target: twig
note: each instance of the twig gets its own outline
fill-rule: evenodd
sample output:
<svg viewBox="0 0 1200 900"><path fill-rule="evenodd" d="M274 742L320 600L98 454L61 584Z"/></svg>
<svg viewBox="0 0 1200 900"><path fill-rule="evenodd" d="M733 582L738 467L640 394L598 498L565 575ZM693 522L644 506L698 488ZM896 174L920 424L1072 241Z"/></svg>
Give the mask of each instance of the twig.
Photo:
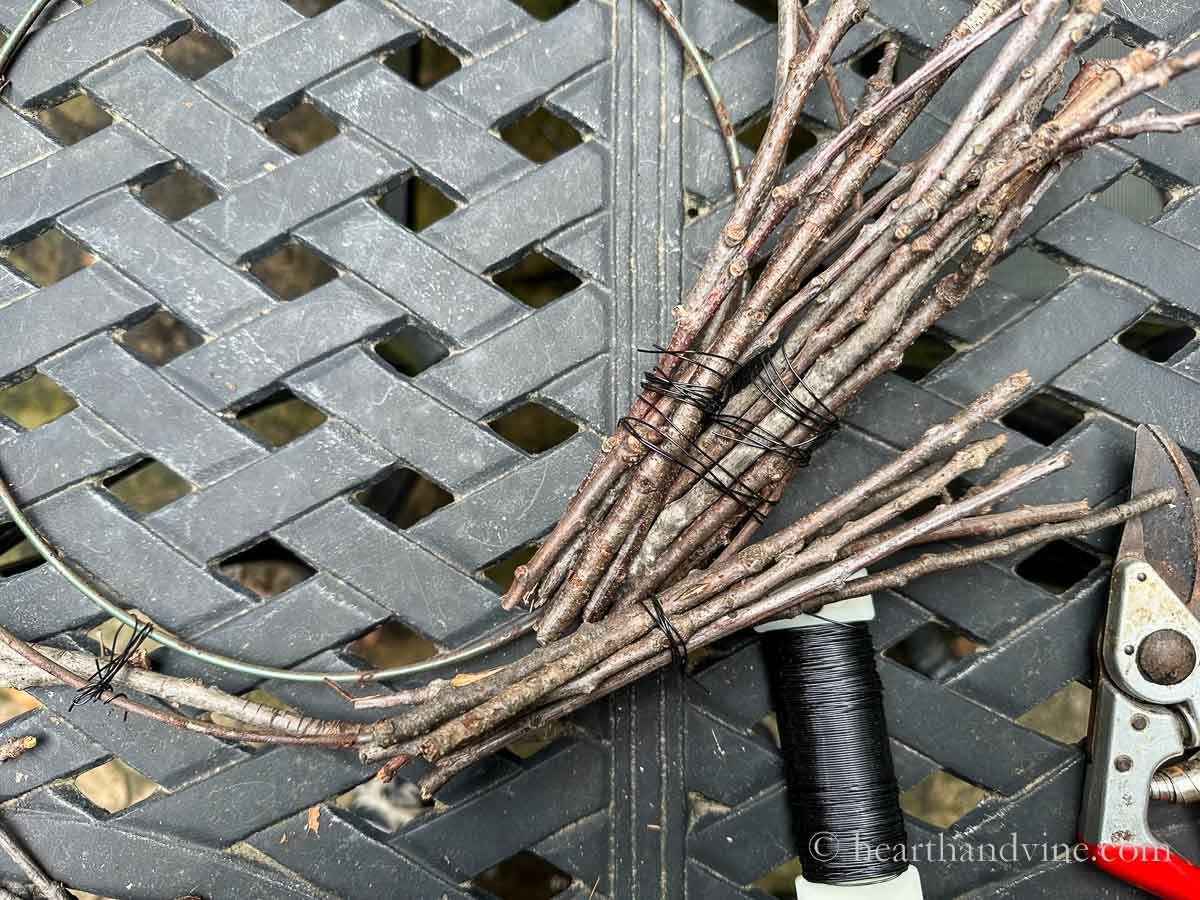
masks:
<svg viewBox="0 0 1200 900"><path fill-rule="evenodd" d="M923 467L947 448L957 446L979 425L999 414L1027 391L1031 381L1028 372L1019 372L1003 380L981 395L950 420L930 427L915 444L890 463L886 464L847 490L758 544L754 549L744 551L728 563L688 577L665 594L666 599L683 595L703 598L712 595L761 570L788 548L800 546L812 536L850 513L875 494Z"/></svg>
<svg viewBox="0 0 1200 900"><path fill-rule="evenodd" d="M735 130L726 105L700 50L694 43L677 17L664 0L648 0L657 11L682 48L699 77L708 97L729 157L732 178L735 190L740 190L745 180Z"/></svg>
<svg viewBox="0 0 1200 900"><path fill-rule="evenodd" d="M1126 503L1063 523L1049 524L998 540L946 553L924 555L915 560L876 574L849 581L843 588L826 596L804 601L800 611L810 612L819 610L826 603L887 589L899 588L918 578L938 572L1010 556L1022 550L1042 543L1078 536L1117 525L1159 506L1172 502L1175 496L1173 489L1162 489L1141 495Z"/></svg>
<svg viewBox="0 0 1200 900"><path fill-rule="evenodd" d="M1152 108L1134 117L1100 126L1077 137L1067 144L1067 149L1071 152L1081 150L1100 142L1119 139L1132 139L1142 134L1151 132L1168 133L1180 133L1186 129L1200 125L1200 110L1167 115L1161 115L1156 108Z"/></svg>
<svg viewBox="0 0 1200 900"><path fill-rule="evenodd" d="M37 746L38 741L35 735L24 735L7 740L0 744L0 762L10 761L19 758Z"/></svg>
<svg viewBox="0 0 1200 900"><path fill-rule="evenodd" d="M61 885L49 878L40 866L2 824L0 824L0 846L18 866L45 900L72 900Z"/></svg>
<svg viewBox="0 0 1200 900"><path fill-rule="evenodd" d="M761 144L720 239L711 251L687 299L675 310L676 326L657 370L662 377L671 378L679 361L675 354L691 347L749 266L737 255L783 164L786 146L807 98L845 32L866 14L867 0L834 0L824 19L816 40L801 54L798 37L799 0L781 0L779 14L776 98ZM606 452L582 483L559 522L528 563L516 571L513 583L501 604L511 609L528 596L559 553L586 527L591 513L623 471L643 457L646 451L620 428L606 444ZM577 568L585 573L579 589L565 583L559 613L552 605L539 629L539 637L547 637L559 630L562 606L581 609L599 578L599 571L609 562L644 509L610 511L614 525L591 542ZM630 414L635 417L647 415L654 398L642 393ZM650 482L663 482L660 464L651 473Z"/></svg>
<svg viewBox="0 0 1200 900"><path fill-rule="evenodd" d="M853 573L888 556L914 538L968 515L1070 464L1070 455L1062 452L996 482L980 492L918 518L892 540L863 551L817 572L796 577L805 567L807 561L786 557L767 570L677 617L681 604L664 605L674 625L685 639L707 626L723 635L758 622L794 605L808 596L839 589ZM570 639L559 642L572 648L562 658L504 689L466 713L448 721L417 740L416 745L424 759L435 761L528 710L549 694L641 639L651 628L652 618L638 609L615 613L603 622L582 626ZM646 641L658 647L666 638L656 630Z"/></svg>
<svg viewBox="0 0 1200 900"><path fill-rule="evenodd" d="M340 734L352 737L364 728L356 723L311 718L235 696L192 679L180 678L126 666L113 679L113 686L160 699L173 705L201 710L225 716L247 725L295 735L319 733ZM21 690L60 684L61 680L41 667L34 665L15 651L0 645L0 685ZM36 652L82 678L94 673L98 659L90 654L35 644Z"/></svg>
<svg viewBox="0 0 1200 900"><path fill-rule="evenodd" d="M1077 520L1089 514L1091 510L1087 500L1039 506L1024 506L1016 510L970 517L926 535L909 546L919 543L932 543L978 537L995 537L1018 530L1046 524ZM848 545L843 552L852 553L878 543L890 534L885 532L867 537Z"/></svg>
<svg viewBox="0 0 1200 900"><path fill-rule="evenodd" d="M814 248L879 163L884 152L898 139L953 65L954 59L939 54L923 69L925 84L916 74L888 94L858 119L863 120L882 114L914 93L920 96L890 120L884 130L888 135L874 134L870 149L847 163L825 193L825 198L808 209L786 240L777 249L749 295L726 324L709 352L727 359L738 358L761 327L762 319L771 309L774 292L786 285L793 271ZM550 605L537 630L540 642L558 639L573 623L632 528L654 504L662 482L673 474L670 460L658 453L643 458L629 490L608 516L593 542L585 549L573 575ZM672 426L685 442L694 438L702 420L699 409L686 405L678 410ZM828 164L838 157L830 148L840 143L843 150L855 133L855 126L845 129L816 155L828 155ZM803 173L790 181L794 192L801 181L806 185L825 176L824 168L810 162ZM772 191L768 207L798 201L799 196L792 197L784 186ZM696 369L692 384L711 384L717 379L713 372ZM739 278L749 263L742 257L729 273ZM1011 22L1020 16L1019 6L997 18ZM756 228L773 227L770 214L764 211ZM839 7L836 2L823 24L822 36ZM994 27L990 24L983 27L964 44ZM816 42L804 60L808 62L821 42Z"/></svg>
<svg viewBox="0 0 1200 900"><path fill-rule="evenodd" d="M827 62L822 73L829 92L831 101L839 128L844 128L849 124L850 118L849 110L841 86L839 78L832 64ZM802 6L798 11L798 22L805 35L809 46L816 41L817 33L806 10Z"/></svg>
<svg viewBox="0 0 1200 900"><path fill-rule="evenodd" d="M519 717L493 732L443 756L421 785L426 797L457 772L511 742L535 724L541 726L662 666L671 658L664 650L655 655L653 645L660 640L657 631L642 641L651 646L641 660L631 655L632 646L623 654L632 664L625 666L610 658L603 667L564 685L551 695L551 703ZM1171 498L1168 490L1071 522L1044 527L986 546L986 553L1003 554L1024 546L1121 522ZM1067 462L1063 454L1009 474L961 502L936 510L905 527L911 539L937 531L936 522L951 520L955 515L954 509L983 508ZM786 611L787 595L799 596L816 584L837 578L864 560L862 555L807 578L808 586L799 583L760 602L754 613L756 618ZM805 610L815 611L827 601L885 586L873 576L848 582L836 593L817 591L802 602ZM699 617L710 622L690 637L691 647L699 647L727 633L730 616L744 619L745 609ZM943 569L966 564L974 558L959 554L946 554L938 559ZM941 570L926 562L923 568L912 568L910 576ZM905 536L897 535L893 545L904 546ZM696 611L680 618L680 626L690 618L696 618ZM599 678L602 669L608 676Z"/></svg>
<svg viewBox="0 0 1200 900"><path fill-rule="evenodd" d="M268 743L331 746L350 746L368 730L368 726L351 726L347 729L313 734L288 734L271 731L267 732L217 725L145 705L117 694L111 698L111 706L184 730L236 741ZM0 626L0 642L30 664L77 691L88 686L88 678L77 674L22 640L6 629ZM141 675L140 670L126 668L117 677Z"/></svg>

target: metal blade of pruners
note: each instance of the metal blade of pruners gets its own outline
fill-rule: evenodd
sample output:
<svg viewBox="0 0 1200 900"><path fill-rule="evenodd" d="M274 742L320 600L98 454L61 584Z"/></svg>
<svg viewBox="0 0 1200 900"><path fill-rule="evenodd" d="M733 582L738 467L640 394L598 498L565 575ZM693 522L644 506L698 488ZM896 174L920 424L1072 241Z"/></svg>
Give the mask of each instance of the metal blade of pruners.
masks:
<svg viewBox="0 0 1200 900"><path fill-rule="evenodd" d="M1200 553L1200 483L1180 448L1159 426L1143 425L1137 429L1131 491L1133 496L1164 488L1175 489L1175 500L1125 523L1117 562L1133 558L1148 563L1196 618L1200 621L1200 585L1197 581L1198 557Z"/></svg>

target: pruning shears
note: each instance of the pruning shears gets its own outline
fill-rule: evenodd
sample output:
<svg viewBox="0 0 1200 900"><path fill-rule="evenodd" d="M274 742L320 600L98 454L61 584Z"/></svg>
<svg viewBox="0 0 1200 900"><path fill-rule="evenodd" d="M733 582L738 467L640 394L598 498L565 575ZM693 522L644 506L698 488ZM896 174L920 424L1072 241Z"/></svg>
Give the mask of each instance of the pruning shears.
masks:
<svg viewBox="0 0 1200 900"><path fill-rule="evenodd" d="M1176 490L1175 501L1126 523L1114 567L1105 622L1097 645L1098 659L1091 711L1089 760L1079 834L1093 862L1107 872L1158 897L1177 900L1200 897L1200 868L1179 856L1149 829L1148 807L1151 800L1200 804L1200 586L1197 576L1200 565L1200 484L1179 447L1158 427L1142 425L1137 431L1132 481L1133 494L1167 487Z"/></svg>

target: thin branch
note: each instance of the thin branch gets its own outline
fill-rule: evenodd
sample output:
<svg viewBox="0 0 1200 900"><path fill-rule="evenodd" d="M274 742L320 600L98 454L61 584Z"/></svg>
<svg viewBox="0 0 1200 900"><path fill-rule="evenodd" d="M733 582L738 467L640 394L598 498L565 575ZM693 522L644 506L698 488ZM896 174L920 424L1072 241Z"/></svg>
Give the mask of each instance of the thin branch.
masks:
<svg viewBox="0 0 1200 900"><path fill-rule="evenodd" d="M267 743L350 747L365 731L365 726L354 726L355 732L316 734L287 734L224 726L202 721L164 710L151 707L117 694L105 699L111 706L187 731L235 741ZM50 658L6 629L0 627L0 644L5 645L27 662L70 687L80 691L88 685L89 679L79 675ZM131 676L138 670L128 670Z"/></svg>
<svg viewBox="0 0 1200 900"><path fill-rule="evenodd" d="M1156 108L1151 108L1137 116L1100 126L1082 134L1068 143L1067 149L1072 152L1081 150L1100 142L1121 139L1132 139L1144 133L1180 133L1186 129L1200 125L1200 110L1167 115L1160 114Z"/></svg>
<svg viewBox="0 0 1200 900"><path fill-rule="evenodd" d="M1015 531L1047 524L1074 521L1091 513L1089 502L1081 501L1035 506L1023 506L1015 510L969 517L923 537L909 545L932 543L980 537L996 537ZM883 532L866 537L847 546L843 552L852 553L878 543L887 538L891 532Z"/></svg>
<svg viewBox="0 0 1200 900"><path fill-rule="evenodd" d="M17 759L36 747L38 743L37 737L33 735L24 735L7 740L0 744L0 762L5 762Z"/></svg>
<svg viewBox="0 0 1200 900"><path fill-rule="evenodd" d="M743 169L735 131L727 106L700 50L694 43L677 17L664 0L647 0L657 11L682 48L699 77L708 97L729 157L732 178L735 191L740 190L744 183Z"/></svg>
<svg viewBox="0 0 1200 900"><path fill-rule="evenodd" d="M823 71L823 78L827 86L837 123L840 128L844 128L849 124L850 118L849 109L837 74L832 64L827 62ZM805 35L809 45L814 43L818 33L803 5L798 11L799 24Z"/></svg>
<svg viewBox="0 0 1200 900"><path fill-rule="evenodd" d="M930 427L914 445L836 497L732 559L725 566L716 566L690 576L664 594L664 599L686 595L700 598L711 596L766 567L772 560L791 548L800 546L811 537L856 509L875 494L920 469L948 448L958 446L976 428L1016 402L1028 389L1032 382L1028 372L1023 371L1010 376L989 389L949 420Z"/></svg>
<svg viewBox="0 0 1200 900"><path fill-rule="evenodd" d="M918 578L941 571L959 568L1013 555L1027 548L1051 541L1075 537L1117 525L1174 500L1175 494L1172 489L1162 489L1141 495L1126 503L1063 523L1049 524L998 540L946 553L924 555L915 560L878 573L850 581L838 591L801 603L800 611L809 612L818 611L826 603L887 589L899 588Z"/></svg>
<svg viewBox="0 0 1200 900"><path fill-rule="evenodd" d="M45 900L72 900L62 886L48 877L41 867L1 823L0 825L0 846L18 866Z"/></svg>

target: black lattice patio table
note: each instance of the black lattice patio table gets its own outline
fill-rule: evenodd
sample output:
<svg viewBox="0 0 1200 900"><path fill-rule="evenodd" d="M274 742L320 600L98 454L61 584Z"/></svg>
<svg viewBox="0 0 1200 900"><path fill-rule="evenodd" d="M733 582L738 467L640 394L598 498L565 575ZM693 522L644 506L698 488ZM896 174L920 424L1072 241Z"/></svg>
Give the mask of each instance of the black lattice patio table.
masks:
<svg viewBox="0 0 1200 900"><path fill-rule="evenodd" d="M14 384L36 371L74 400L69 413L33 429L0 419L0 463L45 534L115 595L205 646L282 666L350 669L346 645L393 618L444 647L460 645L503 619L482 570L545 534L631 395L644 362L634 350L662 339L672 307L719 228L730 196L726 155L702 91L649 6L637 0L580 0L542 21L509 0L344 0L309 18L281 0L97 0L63 4L22 54L0 109L0 245L16 249L45 231L87 250L82 269L42 287L0 263L0 381ZM437 806L391 834L327 802L373 774L349 755L304 749L240 747L88 707L67 714L68 692L37 691L43 707L0 726L0 736L36 732L40 748L0 773L5 818L54 875L72 886L119 898L470 897L474 875L526 849L573 876L567 898L763 898L753 882L791 858L778 752L759 724L770 709L758 647L749 639L723 647L687 685L667 671L578 716L576 732L525 758L507 753L451 783ZM858 477L987 384L1028 366L1040 394L1005 420L1021 459L1069 447L1077 463L1041 497L1105 502L1126 488L1135 421L1166 422L1189 451L1199 451L1200 358L1194 339L1157 358L1118 338L1150 317L1178 332L1200 322L1200 198L1185 195L1200 179L1197 137L1149 135L1073 167L1026 228L1028 239L988 285L926 340L939 365L915 365L875 385L777 513L779 519ZM1020 723L1024 715L1091 672L1090 639L1106 596L1108 535L1071 550L1079 575L1051 588L1016 560L935 578L880 600L876 639L903 788L943 771L982 789L983 800L943 831L912 818L912 840L941 839L962 856L989 842L1073 842L1083 753ZM752 125L770 103L775 39L769 1L683 0L683 21L708 55L738 125ZM1024 859L921 866L930 896L1117 897L1131 894L1084 866ZM2 620L25 638L71 646L103 618L45 566L0 580ZM844 46L837 67L852 98L864 84L856 63L889 30L913 48L928 46L962 15L963 1L878 0ZM409 528L396 529L354 499L363 486L400 467L420 472L455 499ZM220 563L270 538L306 564L312 577L266 601L220 577ZM1186 2L1130 0L1115 4L1100 40L1179 38L1200 26ZM78 794L70 778L116 756L163 789L111 816ZM237 413L285 390L322 413L322 424L283 446L270 446L238 425ZM182 477L188 493L155 512L139 513L112 496L103 481L148 458ZM532 402L580 425L575 437L538 454L500 439L488 422ZM573 126L585 140L547 162L531 161L503 140L501 130L537 108ZM332 268L329 281L285 302L252 274L255 263L293 245ZM503 274L535 252L567 272L579 286L536 309L503 290ZM453 51L462 68L423 90L394 73L383 58L424 38ZM450 214L414 233L375 200L415 178L454 201ZM197 345L159 366L132 353L121 336L156 313L194 333ZM83 92L112 122L69 145L39 127L35 113ZM172 222L147 204L145 188L180 170L211 189L213 201ZM296 154L263 133L303 100L337 128L328 141ZM196 28L217 37L231 58L195 80L175 70L165 46ZM935 630L968 638L981 648L929 672L889 649ZM437 348L433 364L403 376L376 353L377 344L413 328ZM971 59L913 133L933 141L985 62ZM1163 216L1131 218L1112 197L1152 181L1175 199ZM347 714L334 693L275 681L258 687L324 715ZM155 665L243 692L256 682L165 655ZM1195 854L1188 815L1166 816L1162 832ZM809 111L815 133L832 121L821 91ZM26 0L0 0L0 26L12 27ZM1163 109L1189 105L1180 88L1152 98ZM320 833L304 830L308 808L324 803Z"/></svg>

